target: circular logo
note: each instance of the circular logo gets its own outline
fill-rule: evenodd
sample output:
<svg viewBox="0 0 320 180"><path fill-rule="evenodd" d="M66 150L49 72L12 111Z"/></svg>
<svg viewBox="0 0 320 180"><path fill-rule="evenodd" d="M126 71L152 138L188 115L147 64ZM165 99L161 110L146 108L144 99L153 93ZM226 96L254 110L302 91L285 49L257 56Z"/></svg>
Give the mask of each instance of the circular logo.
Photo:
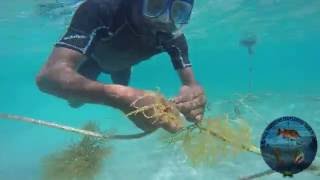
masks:
<svg viewBox="0 0 320 180"><path fill-rule="evenodd" d="M277 119L268 125L263 134L261 140L260 147L264 161L268 164L270 168L286 176L291 176L302 171L310 166L316 155L317 151L317 140L314 132L310 126L304 121L296 117L290 116L286 116Z"/></svg>

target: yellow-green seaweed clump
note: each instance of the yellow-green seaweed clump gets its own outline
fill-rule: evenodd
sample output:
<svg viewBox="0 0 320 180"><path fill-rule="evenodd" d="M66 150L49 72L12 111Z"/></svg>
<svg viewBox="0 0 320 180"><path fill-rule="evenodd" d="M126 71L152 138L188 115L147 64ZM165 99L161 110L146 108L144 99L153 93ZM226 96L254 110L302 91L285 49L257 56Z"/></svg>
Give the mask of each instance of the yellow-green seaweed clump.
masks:
<svg viewBox="0 0 320 180"><path fill-rule="evenodd" d="M152 91L145 93L147 94L135 100L135 101L131 103L131 107L135 110L133 110L125 115L128 116L134 116L141 115L146 118L148 119L152 119L153 122L150 123L154 124L158 122L158 121L175 123L178 127L181 127L183 123L182 118L179 111L174 103L166 100L164 96L157 92L150 92ZM143 101L147 99L145 98L153 99L154 102L149 105L140 106L140 101Z"/></svg>
<svg viewBox="0 0 320 180"><path fill-rule="evenodd" d="M103 166L103 162L106 157L111 153L111 148L105 144L107 140L103 139L99 139L94 137L84 136L81 141L77 144L72 145L66 149L50 155L46 157L43 161L43 179L50 180L92 180L99 173ZM97 131L97 126L93 123L88 123L84 129L92 131Z"/></svg>
<svg viewBox="0 0 320 180"><path fill-rule="evenodd" d="M176 144L180 145L187 158L191 163L194 166L204 165L209 166L226 157L233 154L233 157L242 151L250 151L258 154L256 147L252 145L251 141L251 137L250 128L247 123L243 120L239 120L237 124L231 123L227 116L221 118L209 118L205 119L202 123L189 126L178 132L172 135L169 135L168 143L172 144Z"/></svg>

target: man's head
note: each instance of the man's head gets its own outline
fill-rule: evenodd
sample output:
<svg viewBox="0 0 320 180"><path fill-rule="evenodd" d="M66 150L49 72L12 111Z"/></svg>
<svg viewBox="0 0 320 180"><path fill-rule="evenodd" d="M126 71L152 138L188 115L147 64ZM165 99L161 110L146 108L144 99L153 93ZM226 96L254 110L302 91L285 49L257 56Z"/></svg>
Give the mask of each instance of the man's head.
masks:
<svg viewBox="0 0 320 180"><path fill-rule="evenodd" d="M142 16L145 23L153 32L173 33L178 30L183 26L188 23L193 8L194 0L140 0L139 11Z"/></svg>

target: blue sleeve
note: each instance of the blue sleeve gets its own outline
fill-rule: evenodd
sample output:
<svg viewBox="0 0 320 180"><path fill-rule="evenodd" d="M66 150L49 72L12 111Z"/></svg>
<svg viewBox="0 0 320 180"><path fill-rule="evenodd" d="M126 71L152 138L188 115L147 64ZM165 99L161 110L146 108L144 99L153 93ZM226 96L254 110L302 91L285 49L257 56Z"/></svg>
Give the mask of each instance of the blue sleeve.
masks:
<svg viewBox="0 0 320 180"><path fill-rule="evenodd" d="M60 40L60 41L56 43L55 47L63 47L75 50L85 55L90 56L91 53L96 44L99 40L108 38L113 34L110 32L112 21L112 14L110 8L102 3L99 3L95 1L86 1L80 5L73 16L72 20L69 27L67 31Z"/></svg>

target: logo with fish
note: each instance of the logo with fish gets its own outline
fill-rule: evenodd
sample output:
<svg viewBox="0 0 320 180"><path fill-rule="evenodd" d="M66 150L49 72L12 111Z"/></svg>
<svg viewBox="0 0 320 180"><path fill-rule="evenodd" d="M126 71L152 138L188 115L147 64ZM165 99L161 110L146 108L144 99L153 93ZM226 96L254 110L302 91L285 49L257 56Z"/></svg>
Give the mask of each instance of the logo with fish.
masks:
<svg viewBox="0 0 320 180"><path fill-rule="evenodd" d="M270 168L286 176L292 177L293 175L298 173L309 167L312 163L316 155L317 151L317 141L316 136L311 126L301 119L293 116L286 116L277 119L270 123L265 130L261 138L260 147L264 161L268 164Z"/></svg>

